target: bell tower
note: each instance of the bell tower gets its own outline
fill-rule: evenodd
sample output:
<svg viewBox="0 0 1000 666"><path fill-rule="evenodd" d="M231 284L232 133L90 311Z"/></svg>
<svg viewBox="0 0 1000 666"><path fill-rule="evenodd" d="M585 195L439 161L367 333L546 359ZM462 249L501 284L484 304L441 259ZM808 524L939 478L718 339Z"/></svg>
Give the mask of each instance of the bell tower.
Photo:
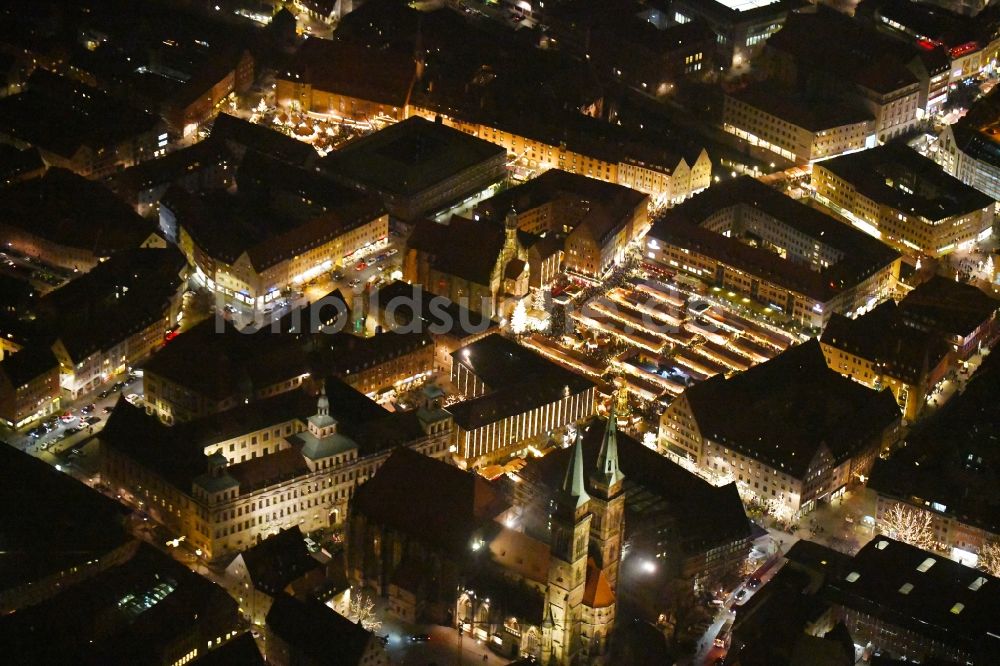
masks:
<svg viewBox="0 0 1000 666"><path fill-rule="evenodd" d="M580 647L580 631L583 598L585 586L588 550L588 538L591 529L590 498L585 489L582 443L582 435L578 434L564 478L562 486L557 493L550 518L551 528L551 553L546 602L551 612L552 630L551 656L556 664L570 664L574 655Z"/></svg>
<svg viewBox="0 0 1000 666"><path fill-rule="evenodd" d="M593 517L591 524L590 541L593 550L598 557L598 564L604 572L612 589L616 590L622 548L625 494L623 490L624 477L619 467L617 440L617 419L616 406L612 404L597 461L589 476L589 484L591 491L590 505Z"/></svg>

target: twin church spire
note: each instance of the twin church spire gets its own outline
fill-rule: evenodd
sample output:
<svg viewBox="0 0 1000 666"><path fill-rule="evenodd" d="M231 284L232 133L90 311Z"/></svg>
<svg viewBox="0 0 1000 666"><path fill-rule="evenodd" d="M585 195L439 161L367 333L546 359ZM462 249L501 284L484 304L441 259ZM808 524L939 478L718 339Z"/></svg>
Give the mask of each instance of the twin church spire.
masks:
<svg viewBox="0 0 1000 666"><path fill-rule="evenodd" d="M624 478L619 466L617 440L617 416L615 407L612 405L602 442L595 466L591 471L589 478L592 487L606 496L615 495ZM565 473L561 490L565 497L572 499L577 509L591 498L585 487L582 436L582 430L578 430L573 452Z"/></svg>

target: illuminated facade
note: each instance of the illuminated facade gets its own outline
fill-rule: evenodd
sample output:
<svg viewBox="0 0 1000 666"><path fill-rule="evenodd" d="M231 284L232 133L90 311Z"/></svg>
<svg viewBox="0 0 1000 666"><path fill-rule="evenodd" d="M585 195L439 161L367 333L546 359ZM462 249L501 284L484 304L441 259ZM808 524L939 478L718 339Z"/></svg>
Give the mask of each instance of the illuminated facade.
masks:
<svg viewBox="0 0 1000 666"><path fill-rule="evenodd" d="M992 199L949 175L932 161L903 146L884 146L836 158L813 165L812 180L817 199L849 219L856 226L909 252L940 256L959 248L968 247L992 234L995 203Z"/></svg>
<svg viewBox="0 0 1000 666"><path fill-rule="evenodd" d="M322 393L315 413L307 418L301 414L307 395L282 396L220 415L212 421L194 422L187 427L165 427L135 408L120 404L102 434L102 477L110 486L138 501L152 515L212 561L243 550L271 534L296 525L305 533L342 522L354 489L373 474L390 454L385 441L364 441L360 444L338 430L338 421L331 416L329 399ZM426 412L398 435L399 443L423 454L439 458L447 457L451 423L446 414ZM157 440L155 446L178 446L170 454L174 462L148 450L148 445L131 439ZM236 422L224 436L212 436L214 422L225 422L228 416Z"/></svg>

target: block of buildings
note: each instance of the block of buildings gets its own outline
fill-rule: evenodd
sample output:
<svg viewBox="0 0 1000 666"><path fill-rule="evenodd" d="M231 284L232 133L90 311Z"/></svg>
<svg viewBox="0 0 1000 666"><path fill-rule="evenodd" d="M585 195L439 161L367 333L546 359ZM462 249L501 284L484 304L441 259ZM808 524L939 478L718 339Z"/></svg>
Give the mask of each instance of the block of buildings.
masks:
<svg viewBox="0 0 1000 666"><path fill-rule="evenodd" d="M814 11L790 13L782 28L770 37L754 65L774 84L800 94L807 92L815 105L825 101L837 101L865 109L874 120L874 131L878 141L884 142L908 132L924 115L939 112L947 98L949 79L949 64L946 55L936 50L929 51L884 34L873 27L823 5Z"/></svg>
<svg viewBox="0 0 1000 666"><path fill-rule="evenodd" d="M0 420L8 426L15 429L21 429L39 421L56 412L59 408L60 400L59 363L51 349L42 344L37 344L6 356L0 363Z"/></svg>
<svg viewBox="0 0 1000 666"><path fill-rule="evenodd" d="M390 662L388 654L379 636L332 610L324 604L315 600L298 600L285 594L276 599L267 615L266 622L270 638L266 646L267 663L283 666L329 663L334 654L337 663L346 666L389 666Z"/></svg>
<svg viewBox="0 0 1000 666"><path fill-rule="evenodd" d="M780 30L789 14L800 7L798 3L785 0L680 0L673 8L673 22L683 24L696 20L704 21L716 35L717 45L714 61L725 69L747 66L771 35Z"/></svg>
<svg viewBox="0 0 1000 666"><path fill-rule="evenodd" d="M148 544L138 543L134 554L88 579L66 586L53 598L3 617L0 621L0 635L9 658L21 664L85 663L182 664L211 651L238 636L241 621L236 602L225 590ZM76 619L71 625L61 622L68 612ZM62 624L57 632L52 629Z"/></svg>
<svg viewBox="0 0 1000 666"><path fill-rule="evenodd" d="M790 95L785 91L758 86L727 94L723 106L723 129L743 139L752 145L759 146L797 164L804 164L845 153L874 147L876 141L874 117L865 109L837 103L815 102L800 96Z"/></svg>
<svg viewBox="0 0 1000 666"><path fill-rule="evenodd" d="M0 144L0 184L5 186L18 181L31 179L43 175L46 167L37 148L26 148L20 150L8 144Z"/></svg>
<svg viewBox="0 0 1000 666"><path fill-rule="evenodd" d="M351 503L347 542L350 576L388 600L390 611L403 617L453 623L471 638L490 641L492 650L508 658L534 658L546 663L569 664L576 660L604 655L615 620L626 493L618 458L615 428L605 430L598 455L591 465L585 467L582 442L578 439L550 493L541 493L552 502L535 508L550 515L547 533L534 536L522 530L514 518L523 507L511 507L498 488L476 475L400 449L372 479L359 489Z"/></svg>
<svg viewBox="0 0 1000 666"><path fill-rule="evenodd" d="M880 390L884 388L891 390L903 412L903 418L912 422L920 415L926 405L932 391L956 365L956 353L937 331L921 330L908 324L900 307L891 299L855 319L836 314L832 316L822 334L821 345L830 368L873 389Z"/></svg>
<svg viewBox="0 0 1000 666"><path fill-rule="evenodd" d="M309 145L285 134L256 123L221 112L213 121L210 137L222 143L241 162L248 151L259 153L278 161L300 167L311 167L318 157L316 151Z"/></svg>
<svg viewBox="0 0 1000 666"><path fill-rule="evenodd" d="M37 336L48 343L59 362L60 385L73 399L116 376L121 376L163 346L165 334L178 323L187 273L183 256L173 248L147 248L118 253L89 272L41 298L35 308Z"/></svg>
<svg viewBox="0 0 1000 666"><path fill-rule="evenodd" d="M666 213L655 222L644 240L646 260L667 270L692 274L705 282L738 291L795 319L803 325L820 329L833 313L856 313L891 295L899 274L900 255L882 243L749 177L742 177L714 187Z"/></svg>
<svg viewBox="0 0 1000 666"><path fill-rule="evenodd" d="M996 200L1000 198L1000 134L1000 97L992 93L973 104L966 115L955 124L946 126L939 137L936 150L932 156L943 167L946 172Z"/></svg>
<svg viewBox="0 0 1000 666"><path fill-rule="evenodd" d="M223 411L248 401L258 400L314 383L312 379L334 374L363 393L374 395L389 389L404 389L423 382L434 370L434 345L429 333L386 331L364 338L343 332L329 333L319 329L330 322L313 318L313 310L306 309L288 315L287 320L313 332L299 336L285 328L275 333L268 325L253 334L241 332L226 321L219 331L214 317L181 334L144 366L145 408L166 423L182 422Z"/></svg>
<svg viewBox="0 0 1000 666"><path fill-rule="evenodd" d="M466 399L446 408L455 420L454 441L457 448L456 456L473 468L503 458L520 449L549 437L550 433L592 415L595 408L594 382L500 335L489 335L453 353L451 382Z"/></svg>
<svg viewBox="0 0 1000 666"><path fill-rule="evenodd" d="M800 588L810 607L820 610L812 629L817 636L841 623L855 645L864 646L871 654L896 661L931 663L993 663L1000 658L1000 640L997 626L1000 580L984 572L891 538L880 535L869 541L853 558L816 543L800 541L789 550L787 567L805 575Z"/></svg>
<svg viewBox="0 0 1000 666"><path fill-rule="evenodd" d="M751 528L735 485L714 486L624 433L616 432L619 465L624 478L624 538L630 545L630 559L624 566L638 568L641 561L657 562L656 574L624 579L618 591L641 609L640 615L653 622L664 610L663 601L671 596L668 590L675 577L693 581L707 589L726 583L737 576L750 547ZM560 449L530 463L517 473L517 482L507 484L513 495L512 503L526 508L517 517L517 525L527 533L538 535L547 533L548 504L572 453L570 449ZM606 426L600 419L582 423L584 467L592 468L599 456Z"/></svg>
<svg viewBox="0 0 1000 666"><path fill-rule="evenodd" d="M993 199L948 174L937 164L905 146L892 144L869 150L841 156L813 165L812 180L817 199L868 232L911 252L940 256L959 248L969 247L976 242L991 235L996 204Z"/></svg>
<svg viewBox="0 0 1000 666"><path fill-rule="evenodd" d="M419 221L408 238L402 265L404 280L421 285L428 291L452 301L487 318L501 318L512 311L516 303L527 295L531 281L540 282L542 273L553 270L552 263L558 259L557 252L545 252L546 258L529 264L529 246L535 238L518 230L516 214L510 211L501 222L493 220L476 221L453 214L445 224L428 219Z"/></svg>
<svg viewBox="0 0 1000 666"><path fill-rule="evenodd" d="M272 605L279 596L286 595L303 599L322 588L326 580L325 566L310 554L306 546L303 534L298 525L293 525L260 541L236 556L226 567L226 579L233 581L233 593L240 601L251 623L258 625L263 625Z"/></svg>
<svg viewBox="0 0 1000 666"><path fill-rule="evenodd" d="M329 378L317 399L300 390L240 405L224 412L171 427L123 401L116 406L100 436L103 455L102 478L111 486L145 502L148 512L213 560L234 555L267 536L296 525L307 532L343 522L348 501L357 486L374 473L395 447L405 447L444 459L450 444L450 418L444 411L429 409L390 413L350 387Z"/></svg>
<svg viewBox="0 0 1000 666"><path fill-rule="evenodd" d="M720 374L685 390L667 409L660 418L659 443L661 451L689 459L707 473L737 482L743 495L775 504L790 515L796 515L842 494L846 488L862 484L879 453L895 442L901 414L891 391L876 392L829 369L818 341L812 340L789 349L768 362L728 379Z"/></svg>
<svg viewBox="0 0 1000 666"><path fill-rule="evenodd" d="M17 183L0 191L0 232L13 249L58 267L86 272L114 253L141 247L165 247L165 242L157 235L155 226L139 217L134 211L103 185L60 168L52 168L41 177Z"/></svg>
<svg viewBox="0 0 1000 666"><path fill-rule="evenodd" d="M601 116L604 95L588 67L554 49L519 48L518 42L470 24L446 9L424 12L387 2L369 2L339 23L335 41L309 40L300 51L292 68L278 77L276 93L278 104L365 121L382 115L398 121L415 115L437 121L503 147L521 175L556 168L619 184L650 194L659 204L679 201L711 184L711 159L690 137L674 136L667 140L649 132L628 130L587 116ZM525 80L547 80L546 93L540 94L542 88L522 85ZM415 58L413 43L421 42L425 57Z"/></svg>
<svg viewBox="0 0 1000 666"><path fill-rule="evenodd" d="M955 559L973 565L983 544L1000 539L1000 495L993 480L1000 466L1000 461L994 441L999 416L994 397L1000 383L1000 363L992 353L984 361L961 394L953 396L941 411L913 430L906 438L907 445L886 461L879 461L873 469L869 486L878 493L878 519L883 520L889 511L900 505L919 516L929 516L929 527L937 547Z"/></svg>
<svg viewBox="0 0 1000 666"><path fill-rule="evenodd" d="M434 341L434 370L450 377L452 369L452 353L484 336L498 332L499 325L496 321L443 297L424 290L421 286L396 280L372 293L366 326L367 330L424 333L428 333Z"/></svg>
<svg viewBox="0 0 1000 666"><path fill-rule="evenodd" d="M20 148L36 147L46 165L65 168L85 177L103 178L117 170L162 154L167 142L166 127L157 116L121 103L100 91L84 84L39 69L31 76L24 92L0 99L0 140Z"/></svg>
<svg viewBox="0 0 1000 666"><path fill-rule="evenodd" d="M633 189L552 168L534 179L496 195L478 204L475 210L480 219L501 220L512 210L516 212L518 230L543 238L530 243L529 248L551 236L565 239L562 251L563 265L566 270L592 277L602 276L621 261L630 242L647 231L649 196ZM554 277L554 272L541 270L536 280L532 275L532 287L538 288L549 283Z"/></svg>
<svg viewBox="0 0 1000 666"><path fill-rule="evenodd" d="M939 276L935 276L910 291L901 301L899 307L908 326L941 335L952 348L959 360L966 360L972 355L992 348L1000 334L1000 326L997 321L997 311L1000 306L1000 300L984 292L975 286Z"/></svg>
<svg viewBox="0 0 1000 666"><path fill-rule="evenodd" d="M233 155L229 153L222 141L207 140L174 151L164 156L141 163L114 175L109 182L110 187L142 216L158 216L160 199L172 185L177 185L190 192L227 187L233 182L237 163ZM177 238L172 236L171 241L177 242Z"/></svg>
<svg viewBox="0 0 1000 666"><path fill-rule="evenodd" d="M388 217L378 198L359 194L305 169L289 172L294 167L261 157L252 159L244 157L237 180L237 191L217 189L196 195L179 186L171 186L160 200L160 224L169 236L175 232L178 244L199 281L225 301L262 309L282 297L282 292L345 263L346 257L388 235Z"/></svg>
<svg viewBox="0 0 1000 666"><path fill-rule="evenodd" d="M507 176L506 152L493 144L444 125L421 118L409 118L396 124L387 126L371 135L353 140L320 160L319 167L339 182L380 197L393 217L409 223L482 190Z"/></svg>
<svg viewBox="0 0 1000 666"><path fill-rule="evenodd" d="M0 612L7 614L44 601L69 587L127 559L135 549L135 542L125 531L126 520L130 511L118 503L96 492L43 461L6 445L0 448L0 460L10 481L0 487L5 546L4 565L0 570Z"/></svg>

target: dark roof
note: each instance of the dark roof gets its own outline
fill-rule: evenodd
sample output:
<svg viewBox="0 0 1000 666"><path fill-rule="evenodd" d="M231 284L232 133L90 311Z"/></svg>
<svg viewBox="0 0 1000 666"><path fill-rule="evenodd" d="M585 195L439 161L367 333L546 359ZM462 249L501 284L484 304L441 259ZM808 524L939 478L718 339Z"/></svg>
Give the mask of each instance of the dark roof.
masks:
<svg viewBox="0 0 1000 666"><path fill-rule="evenodd" d="M731 97L752 107L811 132L816 132L864 122L875 122L872 114L863 108L830 102L819 103L793 95L770 86L758 85L730 94Z"/></svg>
<svg viewBox="0 0 1000 666"><path fill-rule="evenodd" d="M179 225L204 252L215 259L232 265L244 252L255 269L260 272L363 225L385 214L378 198L364 196L348 188L318 177L314 172L285 165L283 177L267 180L267 189L260 189L258 181L243 177L244 172L241 166L238 193L218 190L196 195L174 185L161 198L161 205L173 212ZM305 181L309 184L309 192L320 190L322 200L307 199L301 187ZM256 160L248 157L244 162Z"/></svg>
<svg viewBox="0 0 1000 666"><path fill-rule="evenodd" d="M675 534L682 551L688 554L702 553L723 544L750 538L751 526L734 483L717 487L690 472L631 437L619 431L617 435L619 466L625 479L626 510L635 521L626 516L625 529L629 533L647 528L643 518L655 503L655 512L666 512L677 527ZM571 448L557 450L542 458L533 460L518 473L526 479L539 482L554 492L561 484L573 452ZM606 427L606 421L595 418L583 427L583 460L585 469L595 470Z"/></svg>
<svg viewBox="0 0 1000 666"><path fill-rule="evenodd" d="M320 160L320 168L342 178L382 193L401 196L414 196L431 188L456 175L479 166L484 163L503 159L507 155L504 148L456 129L415 116L396 124L390 125L375 133L353 140Z"/></svg>
<svg viewBox="0 0 1000 666"><path fill-rule="evenodd" d="M918 79L904 65L920 57L916 47L882 33L863 22L824 6L818 6L814 11L789 13L781 29L767 40L766 48L784 53L793 57L801 68L826 72L844 81L851 82L880 94L890 93L904 87L917 85Z"/></svg>
<svg viewBox="0 0 1000 666"><path fill-rule="evenodd" d="M921 216L933 223L948 217L979 211L995 204L991 198L948 174L938 164L904 145L887 144L876 148L839 156L819 163L815 167L824 169L849 183L862 195L880 204L889 206L897 210Z"/></svg>
<svg viewBox="0 0 1000 666"><path fill-rule="evenodd" d="M400 328L409 329L415 316L420 318L423 330L435 335L448 335L455 338L462 339L483 333L498 326L497 322L450 300L424 291L423 287L396 280L380 289L372 295L372 306L381 309L390 309L394 316L390 322L390 331L393 320Z"/></svg>
<svg viewBox="0 0 1000 666"><path fill-rule="evenodd" d="M114 175L111 180L112 188L119 191L138 192L175 182L195 171L206 169L235 161L223 141L209 139L169 153L161 157L143 162Z"/></svg>
<svg viewBox="0 0 1000 666"><path fill-rule="evenodd" d="M15 388L25 386L43 374L55 371L57 374L59 367L59 363L49 347L42 344L28 346L15 353L7 355L0 363L0 374L4 375Z"/></svg>
<svg viewBox="0 0 1000 666"><path fill-rule="evenodd" d="M502 224L491 220L475 221L453 215L446 225L427 219L419 220L407 241L407 251L414 250L427 254L431 268L442 273L455 276L482 285L489 285L497 262L505 242L505 231Z"/></svg>
<svg viewBox="0 0 1000 666"><path fill-rule="evenodd" d="M648 237L697 251L819 301L826 302L845 289L851 289L899 258L899 254L881 242L836 220L816 209L798 202L748 175L713 186L668 211L652 224ZM805 263L784 259L769 250L748 245L737 238L727 237L710 229L708 223L717 213L735 206L752 208L780 222L794 232L805 235L838 253L840 258L829 266L817 270Z"/></svg>
<svg viewBox="0 0 1000 666"><path fill-rule="evenodd" d="M243 666L263 666L265 662L250 631L246 631L239 636L197 658L191 663L195 666L232 666L236 665Z"/></svg>
<svg viewBox="0 0 1000 666"><path fill-rule="evenodd" d="M22 142L67 158L72 158L80 148L86 146L95 151L101 149L114 150L118 143L130 140L137 135L153 131L160 122L156 116L132 107L84 84L38 68L29 80L27 90L18 94L0 99L0 126L4 133Z"/></svg>
<svg viewBox="0 0 1000 666"><path fill-rule="evenodd" d="M501 222L509 211L524 212L546 204L558 202L564 211L574 211L565 217L565 224L574 227L580 224L586 224L595 239L602 242L622 228L648 200L648 195L624 186L557 169L550 169L541 175L513 188L504 191L479 204L476 209L479 213Z"/></svg>
<svg viewBox="0 0 1000 666"><path fill-rule="evenodd" d="M0 618L0 638L9 657L18 664L39 666L59 663L92 664L163 664L182 656L177 653L179 645L189 645L192 637L223 636L238 627L239 619L237 603L225 590L147 544L140 542L134 555L125 562L66 588L54 598ZM72 616L75 621L68 623L63 618Z"/></svg>
<svg viewBox="0 0 1000 666"><path fill-rule="evenodd" d="M248 149L265 154L290 164L301 166L308 165L316 156L316 152L310 145L264 126L247 121L225 113L220 113L213 123L211 137L216 140L221 140Z"/></svg>
<svg viewBox="0 0 1000 666"><path fill-rule="evenodd" d="M953 135L956 147L964 153L974 159L985 163L995 168L1000 168L1000 144L997 140L998 127L978 128L973 127L963 119L949 128ZM999 113L997 119L1000 120Z"/></svg>
<svg viewBox="0 0 1000 666"><path fill-rule="evenodd" d="M28 174L44 170L46 167L37 148L28 148L21 150L4 143L0 148L0 184L6 185Z"/></svg>
<svg viewBox="0 0 1000 666"><path fill-rule="evenodd" d="M1000 409L996 397L1000 391L1000 355L992 354L987 356L962 393L954 396L943 408L921 423L908 435L905 447L901 448L889 460L876 462L868 485L882 495L907 500L923 507L925 502L932 502L938 511L963 523L983 528L992 534L1000 534L1000 437Z"/></svg>
<svg viewBox="0 0 1000 666"><path fill-rule="evenodd" d="M350 506L350 513L365 516L369 523L389 527L444 553L460 553L468 551L473 536L492 522L507 506L496 489L480 476L405 448L399 448L393 452L372 478L357 488Z"/></svg>
<svg viewBox="0 0 1000 666"><path fill-rule="evenodd" d="M184 284L185 258L177 249L170 247L135 249L118 252L108 260L97 265L92 270L43 297L37 305L38 318L56 338L60 340L73 360L79 362L95 351L108 349L157 321L162 321L165 333L171 300Z"/></svg>
<svg viewBox="0 0 1000 666"><path fill-rule="evenodd" d="M1000 654L1000 580L979 570L881 535L871 540L854 556L846 576L828 581L822 592L824 597L857 612L876 617L884 623L897 626L975 656L977 663L995 663ZM909 592L900 591L908 583Z"/></svg>
<svg viewBox="0 0 1000 666"><path fill-rule="evenodd" d="M0 536L3 546L0 556L0 590L7 590L31 583L102 557L132 539L124 530L124 519L130 510L96 492L41 460L5 445L0 448L0 469L4 469L5 481L0 486Z"/></svg>
<svg viewBox="0 0 1000 666"><path fill-rule="evenodd" d="M291 654L313 663L334 663L352 666L361 663L361 659L373 638L373 634L363 628L359 622L353 622L333 610L321 602L313 599L301 601L286 595L281 595L275 599L267 615L266 623L271 632L289 646ZM330 661L335 655L335 662Z"/></svg>
<svg viewBox="0 0 1000 666"><path fill-rule="evenodd" d="M825 444L838 464L880 439L885 429L900 419L899 406L889 390L876 392L842 376L828 367L817 339L812 339L782 353L769 361L728 379L719 374L684 391L703 436L784 471L797 478L801 478L819 447Z"/></svg>
<svg viewBox="0 0 1000 666"><path fill-rule="evenodd" d="M949 345L938 334L920 330L906 324L898 307L894 301L888 300L856 319L851 319L836 313L832 315L821 337L822 343L844 350L878 364L882 372L892 377L917 384L930 371L934 369L949 352Z"/></svg>
<svg viewBox="0 0 1000 666"><path fill-rule="evenodd" d="M98 257L105 257L119 251L138 247L156 231L154 225L140 217L132 208L100 183L86 179L62 168L51 168L41 177L15 184L0 191L0 223L9 224L31 234L57 244L91 252Z"/></svg>
<svg viewBox="0 0 1000 666"><path fill-rule="evenodd" d="M994 298L973 285L959 282L939 276L935 276L919 285L905 296L899 305L903 318L913 325L929 328L946 335L964 338L972 334L979 327L994 317L1000 305L1000 301Z"/></svg>
<svg viewBox="0 0 1000 666"><path fill-rule="evenodd" d="M472 430L557 400L564 395L581 393L594 387L594 383L535 352L498 334L493 334L480 339L452 354L453 363L465 366L487 386L487 394L451 405L446 409L453 417L456 424L466 430Z"/></svg>
<svg viewBox="0 0 1000 666"><path fill-rule="evenodd" d="M297 525L277 532L240 554L255 588L275 597L287 586L307 573L322 565L309 554L302 532Z"/></svg>

